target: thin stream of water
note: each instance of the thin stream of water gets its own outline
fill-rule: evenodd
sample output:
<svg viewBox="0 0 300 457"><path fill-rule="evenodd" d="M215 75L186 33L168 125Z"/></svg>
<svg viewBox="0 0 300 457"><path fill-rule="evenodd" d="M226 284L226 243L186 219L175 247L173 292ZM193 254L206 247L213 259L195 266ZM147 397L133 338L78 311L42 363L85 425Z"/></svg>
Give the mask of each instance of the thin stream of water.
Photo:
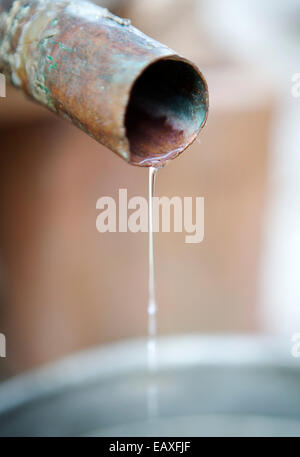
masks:
<svg viewBox="0 0 300 457"><path fill-rule="evenodd" d="M155 184L157 171L158 169L150 166L149 171L149 217L149 282L149 287L148 310L148 336L150 339L155 338L156 334L156 319L157 307L156 298L155 281L154 248L154 240L153 217L153 199L155 191Z"/></svg>
<svg viewBox="0 0 300 457"><path fill-rule="evenodd" d="M149 259L149 280L148 313L148 330L147 353L148 372L150 373L150 377L147 394L147 400L148 418L151 419L158 415L158 388L154 378L154 376L157 371L157 343L156 339L157 335L157 308L155 284L155 266L154 243L153 209L153 198L155 194L155 184L158 168L150 167L149 170L149 186L148 190L149 194L148 211L149 211L148 215Z"/></svg>

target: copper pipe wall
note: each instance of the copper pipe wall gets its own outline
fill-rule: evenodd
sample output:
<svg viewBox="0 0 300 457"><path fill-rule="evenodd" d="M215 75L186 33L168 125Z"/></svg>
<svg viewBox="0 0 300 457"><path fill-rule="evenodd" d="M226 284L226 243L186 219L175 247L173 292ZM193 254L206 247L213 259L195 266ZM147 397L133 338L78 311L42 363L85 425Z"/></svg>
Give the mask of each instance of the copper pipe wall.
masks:
<svg viewBox="0 0 300 457"><path fill-rule="evenodd" d="M197 67L165 46L148 37L131 25L129 21L114 16L106 9L84 0L0 0L0 72L5 74L13 85L21 89L34 99L62 117L71 121L78 127L134 165L147 166L158 165L167 160L177 157L196 137L206 120L208 108L208 94L206 81Z"/></svg>

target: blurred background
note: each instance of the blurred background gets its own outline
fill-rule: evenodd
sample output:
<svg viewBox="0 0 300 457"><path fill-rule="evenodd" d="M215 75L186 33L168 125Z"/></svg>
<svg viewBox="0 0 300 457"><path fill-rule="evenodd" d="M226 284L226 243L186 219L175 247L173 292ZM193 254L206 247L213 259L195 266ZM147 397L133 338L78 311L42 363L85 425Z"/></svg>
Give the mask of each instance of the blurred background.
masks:
<svg viewBox="0 0 300 457"><path fill-rule="evenodd" d="M293 76L300 73L299 49L300 41L300 4L298 0L113 0L99 3L109 7L114 13L131 18L133 25L197 63L207 79L210 93L210 113L207 126L193 146L158 174L157 196L205 196L205 240L200 244L184 244L184 234L161 233L156 236L157 293L159 309L158 330L161 335L177 333L262 333L285 334L288 346L293 332L300 332L300 158L300 99L293 95ZM103 195L117 198L119 188L128 188L128 196L147 196L147 170L130 166L80 131L34 104L14 89L8 88L7 97L0 100L0 330L7 338L7 358L0 361L0 377L5 378L93 345L147 335L147 283L148 277L147 234L117 233L99 234L96 229L96 201Z"/></svg>

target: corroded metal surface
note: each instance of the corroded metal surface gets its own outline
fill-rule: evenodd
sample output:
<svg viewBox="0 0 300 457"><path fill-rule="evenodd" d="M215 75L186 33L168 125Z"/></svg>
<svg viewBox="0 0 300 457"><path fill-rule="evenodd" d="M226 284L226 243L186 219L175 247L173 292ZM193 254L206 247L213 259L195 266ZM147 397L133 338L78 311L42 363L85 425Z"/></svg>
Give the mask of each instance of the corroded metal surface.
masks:
<svg viewBox="0 0 300 457"><path fill-rule="evenodd" d="M204 78L198 70L171 50L145 35L131 25L129 20L119 18L105 9L84 0L0 0L0 72L5 73L13 85L21 89L35 100L62 117L71 121L84 131L131 163L143 166L158 165L182 152L195 138L207 118L208 100L207 88Z"/></svg>

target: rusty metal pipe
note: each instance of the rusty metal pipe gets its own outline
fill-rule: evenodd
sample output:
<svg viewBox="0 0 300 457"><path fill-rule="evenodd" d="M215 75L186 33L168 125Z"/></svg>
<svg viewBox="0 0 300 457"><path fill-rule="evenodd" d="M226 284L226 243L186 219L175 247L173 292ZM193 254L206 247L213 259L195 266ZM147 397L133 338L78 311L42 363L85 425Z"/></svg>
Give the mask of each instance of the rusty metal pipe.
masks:
<svg viewBox="0 0 300 457"><path fill-rule="evenodd" d="M196 137L207 118L208 104L208 93L206 81L197 67L165 46L148 37L131 25L129 21L114 16L106 9L84 0L0 0L0 71L6 75L13 85L21 89L34 99L62 117L70 120L77 126L132 164L142 166L158 166L167 160L177 157Z"/></svg>

